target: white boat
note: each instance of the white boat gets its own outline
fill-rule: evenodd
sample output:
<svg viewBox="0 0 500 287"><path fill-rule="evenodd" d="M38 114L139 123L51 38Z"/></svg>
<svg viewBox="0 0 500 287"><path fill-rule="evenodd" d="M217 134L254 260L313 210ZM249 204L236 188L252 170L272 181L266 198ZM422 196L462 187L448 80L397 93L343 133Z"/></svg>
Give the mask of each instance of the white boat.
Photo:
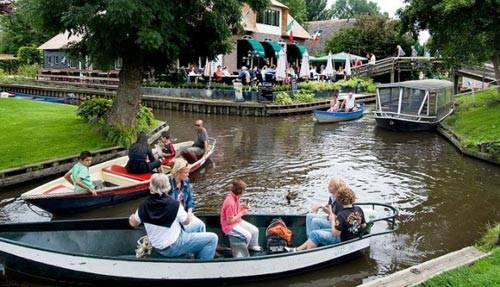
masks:
<svg viewBox="0 0 500 287"><path fill-rule="evenodd" d="M89 193L83 193L75 192L73 186L62 177L49 182L22 194L20 198L41 208L55 214L72 213L84 211L89 209L113 204L129 200L146 195L149 191L149 179L153 173L137 174L129 174L124 167L128 161L128 156L124 156L89 167L89 169L92 180L98 180L103 182L105 188L98 190L96 197ZM190 171L194 172L204 165L207 159L213 154L216 143L216 139L209 139L209 151L200 159L190 165ZM175 150L192 146L193 141L187 141L178 144L174 144Z"/></svg>

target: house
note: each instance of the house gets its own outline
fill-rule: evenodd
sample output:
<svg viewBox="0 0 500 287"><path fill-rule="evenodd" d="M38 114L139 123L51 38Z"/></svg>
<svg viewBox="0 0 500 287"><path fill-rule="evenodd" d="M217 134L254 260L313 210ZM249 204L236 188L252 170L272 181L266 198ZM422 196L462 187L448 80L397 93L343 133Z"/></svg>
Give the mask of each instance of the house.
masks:
<svg viewBox="0 0 500 287"><path fill-rule="evenodd" d="M308 22L308 30L311 35L317 31L321 31L320 34L319 41L315 42L307 41L305 45L310 55L317 56L321 56L327 54L326 48L326 44L329 39L335 34L344 29L353 27L356 21L355 19L333 19L329 20L313 21Z"/></svg>
<svg viewBox="0 0 500 287"><path fill-rule="evenodd" d="M255 13L246 3L242 7L242 25L244 29L243 36L239 35L233 35L234 46L232 51L225 55L220 55L214 65L220 64L228 67L228 71L235 71L244 66L250 67L277 64L277 56L281 48L286 46L288 58L289 62L298 65L306 49L304 43L311 38L309 33L288 14L288 7L277 1L271 0L271 4L266 10L261 13ZM44 50L44 62L43 67L46 69L83 69L88 68L80 62L70 60L66 55L65 50L69 44L80 41L81 37L77 35L71 35L67 32L56 35L38 48ZM290 31L293 36L293 42L289 41ZM200 65L205 61L199 60Z"/></svg>
<svg viewBox="0 0 500 287"><path fill-rule="evenodd" d="M12 12L13 8L13 1L11 0L0 0L0 14L6 14Z"/></svg>
<svg viewBox="0 0 500 287"><path fill-rule="evenodd" d="M307 41L311 39L310 35L289 13L288 7L277 1L272 0L270 6L264 11L260 13L254 12L248 5L244 4L242 8L243 19L242 25L244 29L244 36L233 36L235 44L232 51L229 54L223 55L220 64L227 66L230 71L238 70L242 66L246 66L251 67L255 65L259 66L276 64L280 49L286 45L287 53L289 62L297 65L306 49L304 45ZM290 32L286 30L290 27L293 37L293 44L289 40Z"/></svg>

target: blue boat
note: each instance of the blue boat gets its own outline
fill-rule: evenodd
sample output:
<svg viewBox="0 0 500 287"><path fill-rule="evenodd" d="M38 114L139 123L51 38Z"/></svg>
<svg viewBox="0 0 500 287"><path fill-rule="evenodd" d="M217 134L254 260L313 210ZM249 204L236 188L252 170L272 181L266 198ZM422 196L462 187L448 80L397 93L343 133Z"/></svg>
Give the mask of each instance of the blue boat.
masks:
<svg viewBox="0 0 500 287"><path fill-rule="evenodd" d="M313 115L317 122L322 123L331 123L336 122L347 121L357 119L362 117L364 112L364 105L360 105L357 110L352 112L333 112L317 110L313 110Z"/></svg>

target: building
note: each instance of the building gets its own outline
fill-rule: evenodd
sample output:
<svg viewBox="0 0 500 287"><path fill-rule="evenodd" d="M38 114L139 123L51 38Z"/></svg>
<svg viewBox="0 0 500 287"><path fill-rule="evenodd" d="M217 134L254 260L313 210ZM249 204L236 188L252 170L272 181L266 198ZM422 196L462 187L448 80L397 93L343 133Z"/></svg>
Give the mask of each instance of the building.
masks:
<svg viewBox="0 0 500 287"><path fill-rule="evenodd" d="M321 31L321 33L318 41L314 43L311 41L307 41L305 45L310 54L314 56L321 56L327 54L326 47L326 42L336 33L344 29L353 27L356 21L355 19L333 19L329 20L314 21L308 22L308 30L311 35L317 31Z"/></svg>
<svg viewBox="0 0 500 287"><path fill-rule="evenodd" d="M0 0L0 14L6 14L12 12L13 6L13 1L11 0Z"/></svg>
<svg viewBox="0 0 500 287"><path fill-rule="evenodd" d="M306 50L305 43L312 38L309 33L289 14L288 7L277 1L272 0L270 6L266 10L261 13L256 13L246 4L242 7L244 36L233 36L235 44L231 53L222 56L221 64L228 67L229 71L234 71L244 66L251 67L255 65L259 66L276 64L278 55L281 48L286 45L289 64L290 63L298 65L303 54ZM290 32L286 31L288 26L292 26L293 44L289 40Z"/></svg>
<svg viewBox="0 0 500 287"><path fill-rule="evenodd" d="M288 12L288 7L277 1L271 0L271 4L266 10L261 13L257 14L245 3L242 7L242 25L244 29L243 36L239 35L233 35L234 45L233 49L229 54L219 56L215 64L227 66L229 71L235 71L244 66L262 66L266 64L272 65L277 63L277 56L281 48L286 46L289 62L298 65L303 54L306 50L304 43L311 38L310 34L299 24L293 18ZM66 55L65 50L69 44L80 41L81 37L77 35L71 35L68 32L57 35L39 47L44 51L44 69L85 69L86 67L80 62L70 60ZM289 40L290 32L286 30L288 25L291 29L294 40L292 44ZM200 59L200 65L205 62Z"/></svg>

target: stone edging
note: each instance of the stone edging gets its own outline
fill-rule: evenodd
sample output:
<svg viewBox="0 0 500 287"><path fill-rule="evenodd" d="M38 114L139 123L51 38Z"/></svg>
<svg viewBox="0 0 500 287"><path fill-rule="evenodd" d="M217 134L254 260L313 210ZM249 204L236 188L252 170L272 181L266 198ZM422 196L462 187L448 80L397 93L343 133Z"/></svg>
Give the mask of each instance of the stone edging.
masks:
<svg viewBox="0 0 500 287"><path fill-rule="evenodd" d="M377 287L381 286L386 287L413 286L419 285L435 276L456 268L472 264L477 261L491 254L482 252L473 247L465 247L463 249L449 253L414 266L397 272L368 282L358 286L359 287Z"/></svg>
<svg viewBox="0 0 500 287"><path fill-rule="evenodd" d="M55 159L27 165L20 167L13 168L2 170L0 172L0 187L3 187L23 182L29 181L64 172L70 169L78 159L78 155L71 156ZM96 164L114 158L118 156L122 156L126 154L126 149L123 147L115 146L113 147L92 151L93 157L93 162ZM149 142L152 143L158 139L162 131L168 130L169 126L164 122L163 122L153 130L149 138Z"/></svg>
<svg viewBox="0 0 500 287"><path fill-rule="evenodd" d="M486 153L470 149L464 146L460 143L460 139L457 135L453 133L452 128L443 123L440 123L437 128L438 132L447 139L459 150L464 154L473 157L486 161L493 164L500 165L500 161L491 155Z"/></svg>

